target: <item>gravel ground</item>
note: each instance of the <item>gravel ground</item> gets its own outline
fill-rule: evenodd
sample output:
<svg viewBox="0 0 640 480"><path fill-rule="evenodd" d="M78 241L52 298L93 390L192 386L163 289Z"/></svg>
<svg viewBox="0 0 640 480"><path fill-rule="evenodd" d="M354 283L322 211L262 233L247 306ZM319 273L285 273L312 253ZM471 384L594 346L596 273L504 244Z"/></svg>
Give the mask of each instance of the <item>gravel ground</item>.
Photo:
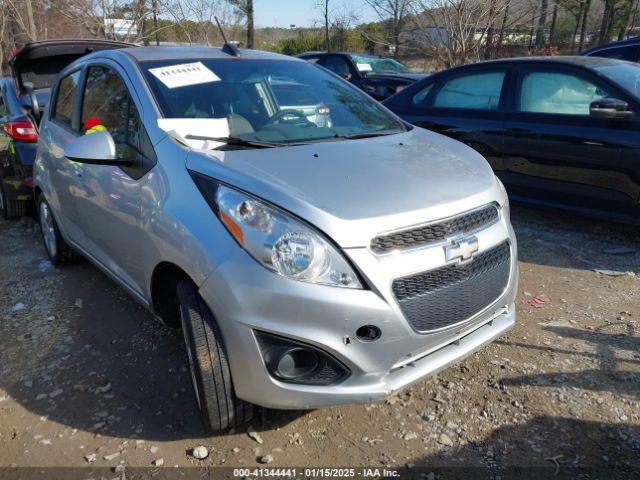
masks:
<svg viewBox="0 0 640 480"><path fill-rule="evenodd" d="M41 246L36 225L31 219L0 223L0 479L3 467L88 467L120 472L121 468L148 467L141 477L168 471L167 467L216 466L252 467L268 461L271 466L389 466L408 476L422 467L423 479L503 474L512 471L536 471L537 478L567 474L589 478L640 478L640 243L635 229L563 215L517 208L512 212L520 247L520 282L518 298L518 325L508 335L473 356L401 394L379 403L301 412L264 411L250 429L209 438L203 432L195 407L180 334L158 323L97 269L83 260L61 270L51 267ZM198 461L190 453L198 445L208 448L208 458Z"/></svg>

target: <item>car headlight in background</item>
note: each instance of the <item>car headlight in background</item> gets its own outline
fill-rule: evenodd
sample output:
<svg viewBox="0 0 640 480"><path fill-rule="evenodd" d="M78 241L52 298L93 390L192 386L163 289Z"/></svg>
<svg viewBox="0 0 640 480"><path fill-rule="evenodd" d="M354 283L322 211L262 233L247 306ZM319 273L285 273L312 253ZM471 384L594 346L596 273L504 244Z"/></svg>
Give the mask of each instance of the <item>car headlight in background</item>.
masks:
<svg viewBox="0 0 640 480"><path fill-rule="evenodd" d="M363 288L357 275L337 249L318 232L289 214L250 195L221 184L210 178L197 174L192 174L197 185L224 225L240 246L246 250L251 256L266 268L280 275L301 281L350 288Z"/></svg>

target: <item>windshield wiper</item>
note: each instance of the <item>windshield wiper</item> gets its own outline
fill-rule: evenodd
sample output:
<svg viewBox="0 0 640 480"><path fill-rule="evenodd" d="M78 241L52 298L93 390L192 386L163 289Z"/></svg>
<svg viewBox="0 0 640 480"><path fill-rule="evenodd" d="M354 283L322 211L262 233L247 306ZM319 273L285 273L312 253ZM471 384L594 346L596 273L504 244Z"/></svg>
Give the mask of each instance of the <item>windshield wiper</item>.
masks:
<svg viewBox="0 0 640 480"><path fill-rule="evenodd" d="M367 138L380 136L384 136L391 135L404 132L403 130L396 129L392 130L385 130L369 132L358 133L350 134L336 134L333 138L348 140Z"/></svg>
<svg viewBox="0 0 640 480"><path fill-rule="evenodd" d="M239 137L230 136L226 137L215 137L195 135L186 135L185 138L191 140L210 141L222 143L226 145L243 147L264 148L269 148L285 146L289 146L291 144L273 142L269 142L243 139Z"/></svg>

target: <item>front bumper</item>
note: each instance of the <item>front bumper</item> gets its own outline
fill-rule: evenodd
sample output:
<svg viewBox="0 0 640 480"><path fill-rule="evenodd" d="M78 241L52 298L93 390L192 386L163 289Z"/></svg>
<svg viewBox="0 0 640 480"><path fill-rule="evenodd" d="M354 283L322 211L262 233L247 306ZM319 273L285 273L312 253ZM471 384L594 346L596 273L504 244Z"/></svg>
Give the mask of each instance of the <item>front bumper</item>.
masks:
<svg viewBox="0 0 640 480"><path fill-rule="evenodd" d="M425 334L417 333L404 317L390 290L391 280L411 270L426 270L444 264L441 245L412 252L402 258L378 257L366 248L347 250L347 254L363 271L372 287L368 290L355 290L304 283L279 276L266 270L239 248L211 274L201 287L200 292L219 322L227 349L236 394L245 401L271 408L306 409L354 403L365 403L384 398L446 368L502 335L515 325L515 298L517 286L517 253L515 237L507 218L477 234L482 251L508 239L511 246L511 271L507 287L500 297L466 322ZM316 346L336 358L350 369L351 375L341 383L329 386L316 386L286 383L274 379L267 371L254 334L256 329ZM360 326L374 324L382 330L382 336L374 342L363 342L357 339L355 333Z"/></svg>

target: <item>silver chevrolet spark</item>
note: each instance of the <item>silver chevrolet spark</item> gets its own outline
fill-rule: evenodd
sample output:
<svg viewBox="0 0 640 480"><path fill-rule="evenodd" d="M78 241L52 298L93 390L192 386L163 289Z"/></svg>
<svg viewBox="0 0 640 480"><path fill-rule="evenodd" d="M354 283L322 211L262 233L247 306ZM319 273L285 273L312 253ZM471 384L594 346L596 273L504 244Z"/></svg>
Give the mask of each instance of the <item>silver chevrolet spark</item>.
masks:
<svg viewBox="0 0 640 480"><path fill-rule="evenodd" d="M409 126L356 88L321 68L298 59L226 46L222 48L161 47L95 52L66 67L55 82L52 99L42 122L34 182L45 249L54 264L63 265L79 251L127 290L132 296L171 326L182 328L197 401L207 426L218 431L251 419L255 405L285 409L305 409L381 399L451 365L504 333L514 325L517 276L516 240L510 224L507 194L484 159L467 146L440 135ZM291 106L291 91L307 93L303 110Z"/></svg>

